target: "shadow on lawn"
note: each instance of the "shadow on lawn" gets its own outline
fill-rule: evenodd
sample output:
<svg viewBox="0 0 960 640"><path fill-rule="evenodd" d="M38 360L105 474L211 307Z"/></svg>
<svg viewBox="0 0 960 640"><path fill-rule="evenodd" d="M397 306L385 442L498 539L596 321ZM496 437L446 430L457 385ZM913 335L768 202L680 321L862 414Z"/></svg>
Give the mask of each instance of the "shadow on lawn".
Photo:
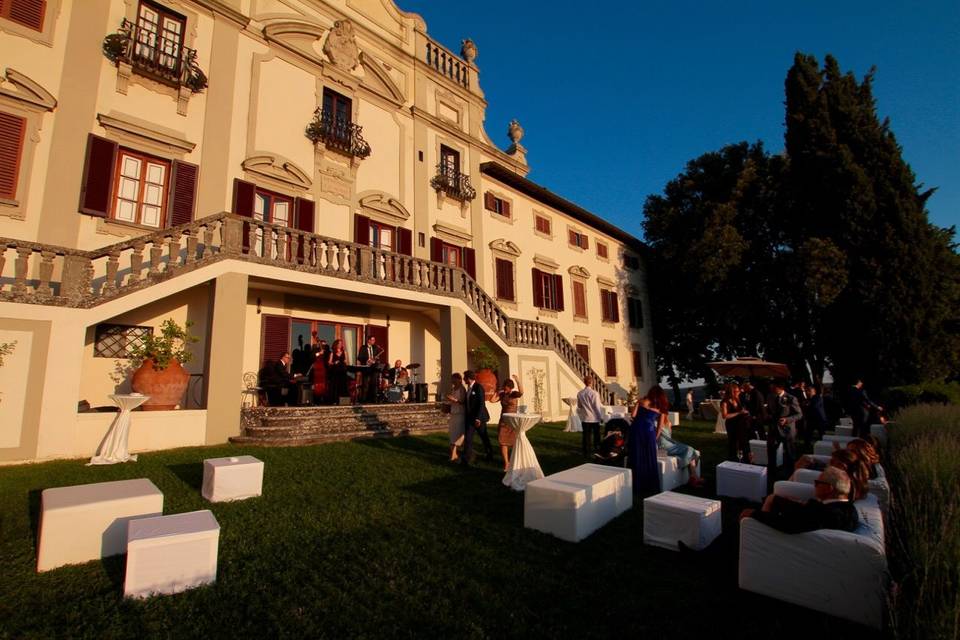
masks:
<svg viewBox="0 0 960 640"><path fill-rule="evenodd" d="M39 550L40 514L41 514L41 499L42 489L33 489L28 492L28 510L32 535L32 541L34 549L34 556L38 556Z"/></svg>
<svg viewBox="0 0 960 640"><path fill-rule="evenodd" d="M448 449L442 445L422 437L408 436L363 438L354 440L354 443L370 448L399 453L416 457L435 466L448 467L454 466L447 460Z"/></svg>
<svg viewBox="0 0 960 640"><path fill-rule="evenodd" d="M202 491L203 475L203 462L194 462L192 463L185 463L168 465L168 469L189 487L197 491Z"/></svg>

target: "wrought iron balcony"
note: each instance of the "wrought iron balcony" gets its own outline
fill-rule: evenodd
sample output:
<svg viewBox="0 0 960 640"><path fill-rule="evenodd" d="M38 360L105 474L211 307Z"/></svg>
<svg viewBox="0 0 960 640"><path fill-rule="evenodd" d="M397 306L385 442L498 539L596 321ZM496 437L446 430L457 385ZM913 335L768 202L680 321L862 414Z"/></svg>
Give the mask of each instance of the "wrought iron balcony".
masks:
<svg viewBox="0 0 960 640"><path fill-rule="evenodd" d="M353 157L363 159L369 156L371 152L371 147L362 136L362 127L353 123L347 118L337 118L331 113L324 111L321 107L316 110L313 119L306 128L305 135L316 144L322 142L326 147L331 148Z"/></svg>
<svg viewBox="0 0 960 640"><path fill-rule="evenodd" d="M437 166L438 172L431 181L431 186L438 191L442 192L448 196L463 201L473 200L476 196L476 190L472 187L469 176L454 170L449 166L441 164Z"/></svg>
<svg viewBox="0 0 960 640"><path fill-rule="evenodd" d="M106 36L102 46L104 55L114 63L126 62L139 72L158 81L178 87L184 86L196 94L208 86L208 79L196 62L196 50L184 47L179 39L170 38L124 18L117 32Z"/></svg>

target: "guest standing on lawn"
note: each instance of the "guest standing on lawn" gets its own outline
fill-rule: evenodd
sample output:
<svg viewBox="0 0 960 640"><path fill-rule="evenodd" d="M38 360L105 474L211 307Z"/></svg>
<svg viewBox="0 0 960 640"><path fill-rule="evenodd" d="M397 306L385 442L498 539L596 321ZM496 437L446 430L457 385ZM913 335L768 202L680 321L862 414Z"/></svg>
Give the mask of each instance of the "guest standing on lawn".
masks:
<svg viewBox="0 0 960 640"><path fill-rule="evenodd" d="M600 423L604 414L603 404L599 393L592 388L593 380L592 375L588 374L583 378L584 387L577 395L577 409L582 425L582 452L584 457L587 457L600 446ZM590 449L591 432L594 446Z"/></svg>
<svg viewBox="0 0 960 640"><path fill-rule="evenodd" d="M700 456L700 452L690 446L672 439L672 430L669 424L668 414L669 410L669 401L665 392L659 385L654 385L648 392L647 397L650 402L650 407L656 409L659 413L657 432L657 442L660 449L664 449L668 455L679 458L679 464L689 468L689 484L694 487L698 487L704 484L697 474L697 466Z"/></svg>
<svg viewBox="0 0 960 640"><path fill-rule="evenodd" d="M796 431L795 424L801 415L801 409L795 397L785 392L786 384L781 380L776 380L771 385L771 392L767 404L770 422L767 438L768 470L767 480L768 486L768 493L772 493L777 473L777 447L781 442L784 448L783 461L785 468L792 469L797 458L796 451Z"/></svg>
<svg viewBox="0 0 960 640"><path fill-rule="evenodd" d="M462 464L467 465L474 463L473 440L475 434L479 434L485 448L485 460L493 461L493 450L487 432L487 423L490 417L486 407L485 392L482 386L475 379L475 375L473 371L468 370L463 373L463 378L467 386L467 395L465 417L465 430L463 454L460 459Z"/></svg>
<svg viewBox="0 0 960 640"><path fill-rule="evenodd" d="M725 388L724 398L720 406L721 414L725 422L728 445L728 460L735 461L753 462L749 444L750 434L750 417L749 413L740 401L741 394L738 385L734 383L728 383Z"/></svg>
<svg viewBox="0 0 960 640"><path fill-rule="evenodd" d="M519 377L514 373L511 380L507 380L497 394L494 400L501 402L501 412L498 427L498 440L504 464L504 471L508 471L510 460L510 448L515 445L516 437L516 432L510 425L506 424L503 415L509 413L516 413L518 408L518 399L524 395Z"/></svg>
<svg viewBox="0 0 960 640"><path fill-rule="evenodd" d="M694 397L693 390L689 389L686 395L687 416L688 420L692 420L694 417Z"/></svg>
<svg viewBox="0 0 960 640"><path fill-rule="evenodd" d="M450 406L450 411L448 419L448 427L450 442L450 450L449 461L455 463L458 459L458 447L463 445L465 429L465 418L466 390L463 385L461 373L454 373L451 377L452 384L450 393L445 397Z"/></svg>
<svg viewBox="0 0 960 640"><path fill-rule="evenodd" d="M632 471L633 491L646 494L658 492L660 488L659 475L657 461L657 444L658 426L661 416L660 412L651 406L649 398L643 397L633 409L633 418L627 432L627 453L629 465Z"/></svg>

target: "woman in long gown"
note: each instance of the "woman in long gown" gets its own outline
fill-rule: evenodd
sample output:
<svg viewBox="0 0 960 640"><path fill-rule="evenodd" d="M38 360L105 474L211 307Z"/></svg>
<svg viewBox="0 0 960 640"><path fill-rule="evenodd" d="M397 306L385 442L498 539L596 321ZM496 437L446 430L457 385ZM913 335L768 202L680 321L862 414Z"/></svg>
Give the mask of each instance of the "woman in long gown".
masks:
<svg viewBox="0 0 960 640"><path fill-rule="evenodd" d="M458 462L458 447L462 446L465 432L465 416L466 390L463 385L461 374L455 373L451 376L452 386L450 393L445 398L450 405L450 411L448 421L448 426L450 442L449 462Z"/></svg>
<svg viewBox="0 0 960 640"><path fill-rule="evenodd" d="M633 491L640 493L654 493L659 491L660 487L657 460L657 426L660 416L660 412L651 407L649 398L642 398L635 407L633 413L633 419L628 431L627 444L628 461L633 475Z"/></svg>
<svg viewBox="0 0 960 640"><path fill-rule="evenodd" d="M327 364L327 384L331 397L332 402L335 404L339 402L339 398L349 395L347 380L346 357L342 340L338 339L333 342Z"/></svg>
<svg viewBox="0 0 960 640"><path fill-rule="evenodd" d="M728 460L736 462L752 462L752 455L749 444L751 426L749 413L740 402L740 387L734 383L730 383L725 386L724 398L721 402L720 407L721 415L724 420L727 434L728 446Z"/></svg>
<svg viewBox="0 0 960 640"><path fill-rule="evenodd" d="M687 466L689 470L689 479L688 484L693 487L700 487L705 483L697 476L697 466L700 456L700 452L690 446L677 441L672 438L672 429L669 424L668 414L669 408L669 401L664 390L658 385L654 385L649 391L647 395L651 408L656 408L659 412L657 428L657 446L666 451L667 455L679 458L679 466Z"/></svg>

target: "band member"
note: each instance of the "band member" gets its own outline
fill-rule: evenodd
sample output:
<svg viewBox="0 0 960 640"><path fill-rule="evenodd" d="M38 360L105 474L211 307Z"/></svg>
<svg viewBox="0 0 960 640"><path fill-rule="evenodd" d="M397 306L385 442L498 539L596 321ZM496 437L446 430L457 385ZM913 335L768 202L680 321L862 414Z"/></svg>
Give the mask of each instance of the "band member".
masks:
<svg viewBox="0 0 960 640"><path fill-rule="evenodd" d="M345 353L342 340L338 339L333 342L332 348L327 358L327 388L329 400L333 403L337 403L341 397L345 397L349 395L346 364L346 353Z"/></svg>
<svg viewBox="0 0 960 640"><path fill-rule="evenodd" d="M269 406L282 406L288 404L296 404L296 394L298 382L302 379L301 374L290 374L292 359L290 352L285 352L278 361L266 365L260 372L260 380L267 394Z"/></svg>
<svg viewBox="0 0 960 640"><path fill-rule="evenodd" d="M376 345L376 337L370 336L365 344L360 347L357 356L357 363L362 366L369 367L373 367L378 364L383 352L381 348ZM375 402L377 397L377 386L378 374L375 369L371 369L362 374L362 386L363 392L360 402Z"/></svg>
<svg viewBox="0 0 960 640"><path fill-rule="evenodd" d="M404 400L408 399L412 391L412 387L408 370L402 366L402 361L398 358L392 368L388 369L386 374L388 380L391 385L396 385L401 387L404 393Z"/></svg>

